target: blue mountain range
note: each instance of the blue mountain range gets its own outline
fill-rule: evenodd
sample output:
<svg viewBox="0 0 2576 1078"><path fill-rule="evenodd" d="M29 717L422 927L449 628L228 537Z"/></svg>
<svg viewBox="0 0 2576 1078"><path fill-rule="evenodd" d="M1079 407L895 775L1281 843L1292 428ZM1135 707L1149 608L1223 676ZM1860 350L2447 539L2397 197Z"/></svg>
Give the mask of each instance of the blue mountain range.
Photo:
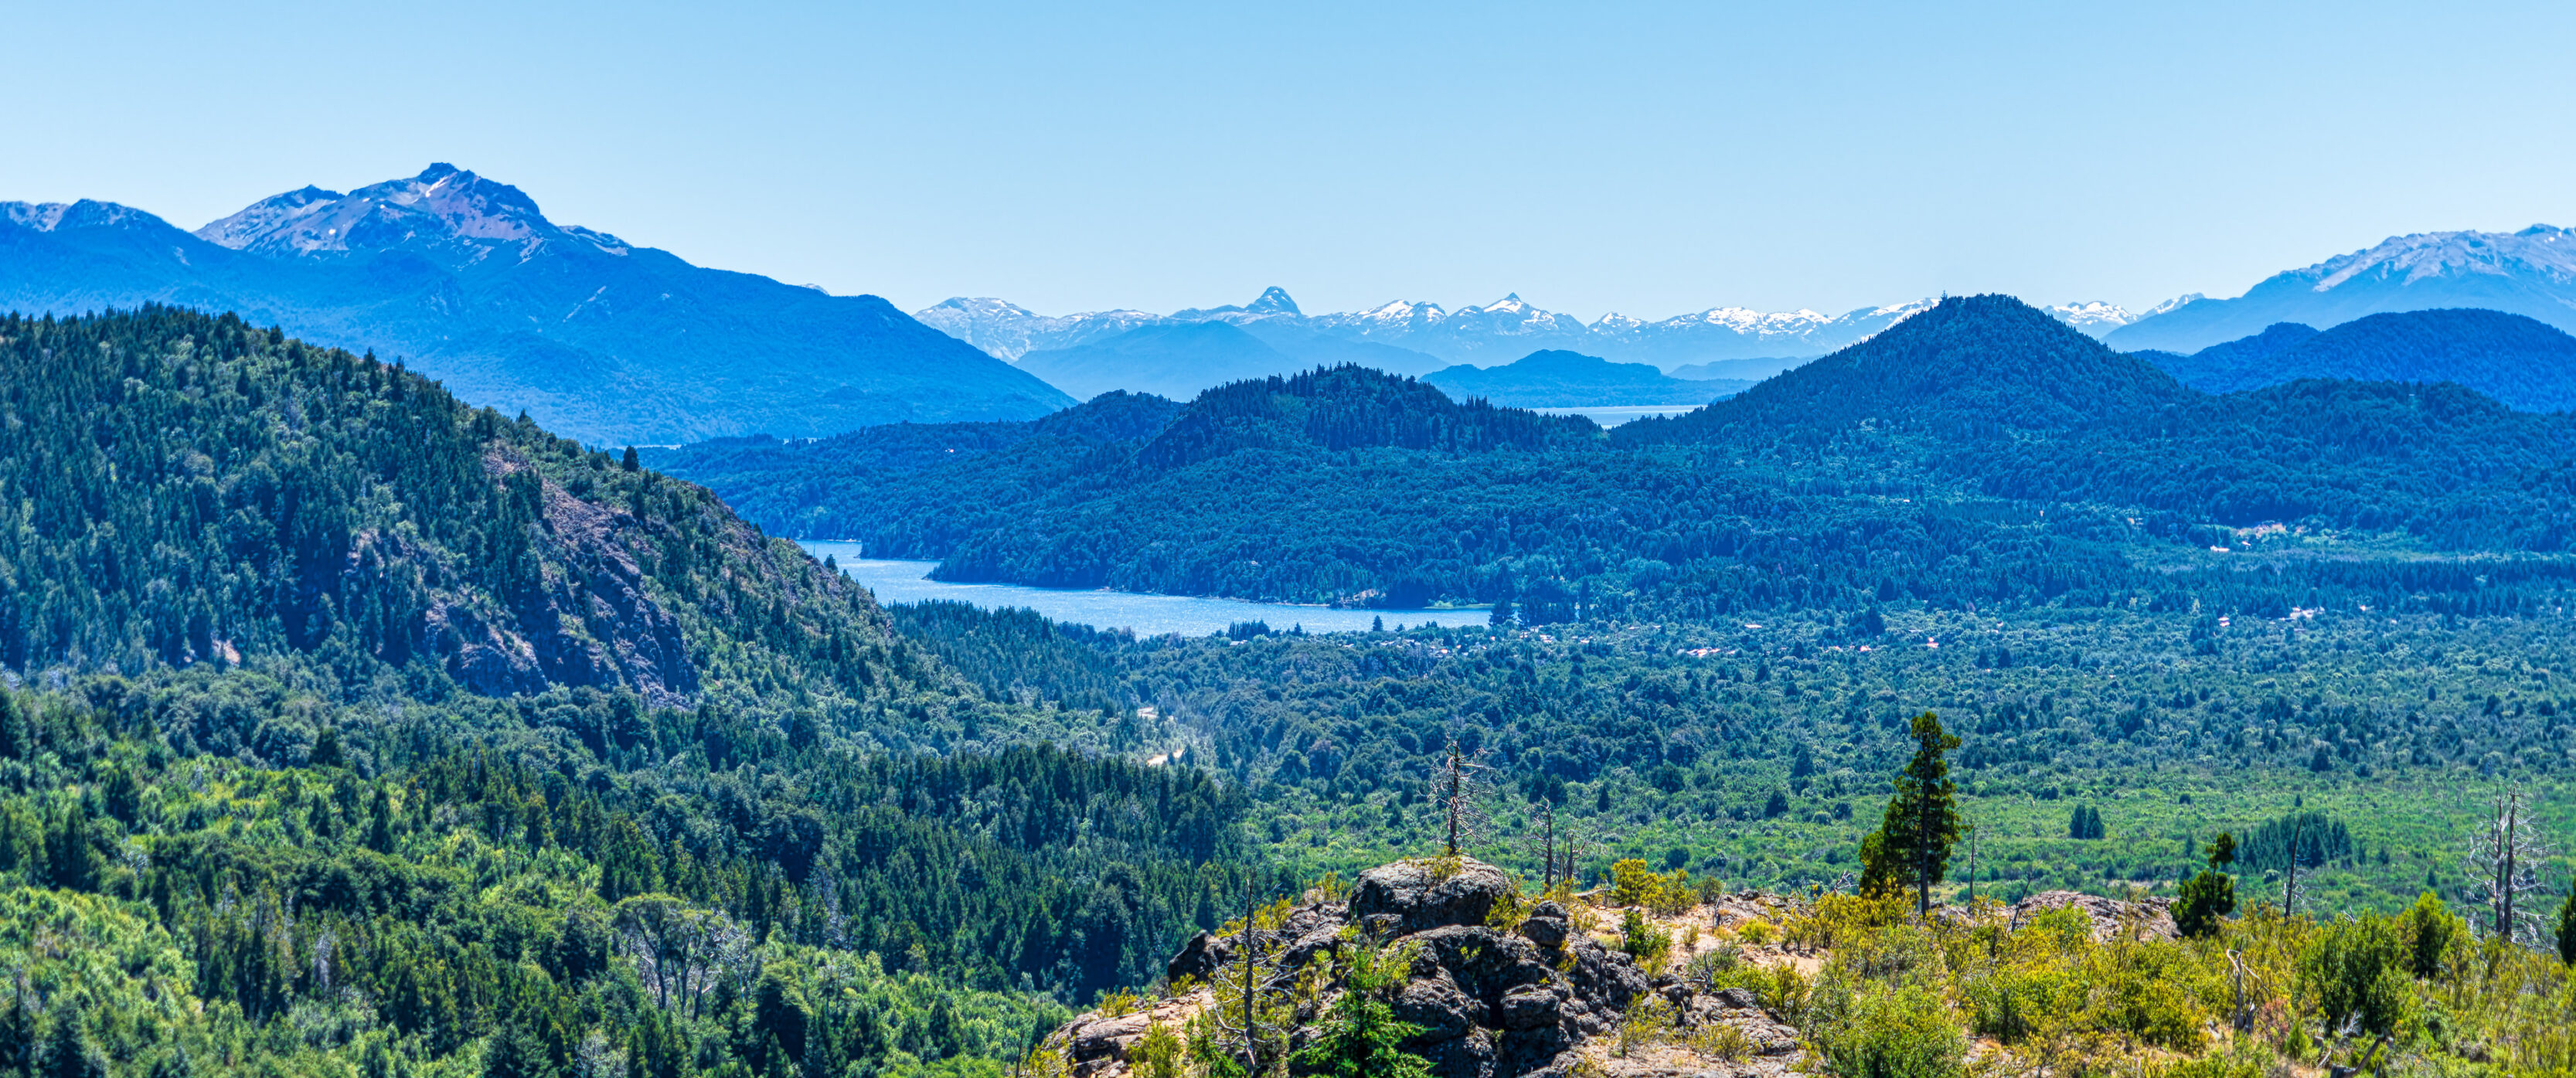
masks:
<svg viewBox="0 0 2576 1078"><path fill-rule="evenodd" d="M594 444L665 444L760 433L791 437L831 434L874 423L1030 419L1073 402L1037 378L925 325L876 296L837 296L751 274L714 270L594 230L551 223L518 188L440 163L416 175L341 193L310 187L271 197L190 233L138 209L92 201L63 204L0 203L0 309L61 316L156 303L232 312L313 341L400 359L472 403L529 415L553 431Z"/></svg>

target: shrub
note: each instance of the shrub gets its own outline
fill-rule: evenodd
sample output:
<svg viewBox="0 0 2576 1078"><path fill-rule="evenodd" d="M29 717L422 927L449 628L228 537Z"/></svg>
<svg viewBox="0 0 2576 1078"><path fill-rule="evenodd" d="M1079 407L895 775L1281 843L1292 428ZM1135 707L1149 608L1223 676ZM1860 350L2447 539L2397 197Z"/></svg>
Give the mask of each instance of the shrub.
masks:
<svg viewBox="0 0 2576 1078"><path fill-rule="evenodd" d="M1134 1078L1185 1078L1184 1047L1182 1039L1164 1024L1153 1025L1130 1051L1129 1058Z"/></svg>
<svg viewBox="0 0 2576 1078"><path fill-rule="evenodd" d="M1753 1046L1751 1040L1739 1027L1722 1021L1716 1021L1704 1026L1691 1037L1690 1043L1693 1050L1703 1056L1731 1062L1740 1062L1752 1054Z"/></svg>
<svg viewBox="0 0 2576 1078"><path fill-rule="evenodd" d="M1721 981L1728 980L1741 965L1740 955L1733 947L1721 946L1714 949L1693 954L1683 969L1685 977L1704 986L1717 987Z"/></svg>
<svg viewBox="0 0 2576 1078"><path fill-rule="evenodd" d="M2433 892L2423 892L2404 916L2409 955L2409 969L2413 976L2428 979L2436 977L2442 971L2444 956L2467 936L2466 926L2459 917L2449 912L2443 902Z"/></svg>
<svg viewBox="0 0 2576 1078"><path fill-rule="evenodd" d="M2410 1002L2412 985L2408 975L2414 956L2398 926L2399 918L2364 917L2346 917L2321 925L2299 957L2298 974L2305 987L2314 994L2328 1028L2340 1028L2347 1020L2357 1020L2361 1031L2375 1035L2395 1032Z"/></svg>
<svg viewBox="0 0 2576 1078"><path fill-rule="evenodd" d="M1883 928L1901 921L1907 913L1907 898L1898 892L1874 896L1830 894L1821 897L1807 915L1792 922L1786 934L1788 939L1800 945L1827 948L1838 947L1842 941L1865 938Z"/></svg>
<svg viewBox="0 0 2576 1078"><path fill-rule="evenodd" d="M2085 1018L2097 1028L2119 1033L2149 1045L2179 1051L2196 1051L2205 1044L2205 1030L2221 989L2212 969L2197 962L2187 948L2169 942L2115 945L2095 948L2084 965L2081 976L2092 986Z"/></svg>
<svg viewBox="0 0 2576 1078"><path fill-rule="evenodd" d="M1831 1074L1848 1078L1932 1078L1962 1073L1967 1042L1938 995L1917 984L1889 990L1872 988L1852 996L1847 1010L1838 1019L1820 1024L1813 1032L1816 1050L1826 1061Z"/></svg>
<svg viewBox="0 0 2576 1078"><path fill-rule="evenodd" d="M1687 870L1677 869L1669 873L1657 874L1643 859L1618 860L1612 867L1614 884L1610 897L1612 904L1626 906L1642 906L1661 916L1672 916L1688 910L1699 901L1699 895L1691 884Z"/></svg>
<svg viewBox="0 0 2576 1078"><path fill-rule="evenodd" d="M2224 917L2234 912L2235 898L2232 877L2215 871L2204 870L2182 885L2174 910L2177 926L2183 935L2190 938L2204 938L2217 934Z"/></svg>
<svg viewBox="0 0 2576 1078"><path fill-rule="evenodd" d="M1623 916L1621 949L1633 957L1650 972L1657 970L1669 954L1672 942L1670 933L1653 925L1636 908L1629 908Z"/></svg>

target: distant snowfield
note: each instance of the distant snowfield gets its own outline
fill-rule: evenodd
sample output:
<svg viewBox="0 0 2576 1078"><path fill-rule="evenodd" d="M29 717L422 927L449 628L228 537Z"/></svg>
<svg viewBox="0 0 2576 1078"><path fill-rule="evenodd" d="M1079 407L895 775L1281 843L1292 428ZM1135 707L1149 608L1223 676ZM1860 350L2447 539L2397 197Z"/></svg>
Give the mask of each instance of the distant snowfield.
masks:
<svg viewBox="0 0 2576 1078"><path fill-rule="evenodd" d="M1762 357L1814 357L1857 343L1935 304L1935 299L1861 308L1833 316L1807 309L1769 313L1729 305L1652 321L1611 313L1589 324L1571 315L1544 310L1514 294L1489 304L1447 309L1435 303L1397 301L1364 311L1306 315L1283 289L1271 287L1252 303L1158 314L1126 309L1046 317L998 298L955 297L914 313L917 320L1004 359L1101 340L1154 323L1224 321L1240 325L1292 326L1309 333L1402 348L1452 363L1502 364L1542 349L1562 349L1618 361L1650 363L1669 371L1689 364ZM2055 318L2098 338L2135 318L2117 305L2096 301L2042 307Z"/></svg>

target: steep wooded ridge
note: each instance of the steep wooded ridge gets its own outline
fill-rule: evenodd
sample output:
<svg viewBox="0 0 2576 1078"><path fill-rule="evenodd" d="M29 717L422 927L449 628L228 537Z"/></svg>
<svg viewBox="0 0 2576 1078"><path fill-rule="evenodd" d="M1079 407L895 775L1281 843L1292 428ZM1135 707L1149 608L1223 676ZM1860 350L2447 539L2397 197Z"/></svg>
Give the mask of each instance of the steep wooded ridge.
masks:
<svg viewBox="0 0 2576 1078"><path fill-rule="evenodd" d="M1766 380L1745 393L1681 417L1643 419L1616 429L1613 441L1632 446L1679 442L1708 442L1787 429L1830 431L1867 422L1887 429L1971 438L2008 431L2065 431L2113 418L2150 414L2196 395L2149 363L2113 351L2009 296L1952 297L1881 335Z"/></svg>
<svg viewBox="0 0 2576 1078"><path fill-rule="evenodd" d="M418 374L221 317L155 308L87 319L0 319L0 629L0 1074L183 1075L196 1073L871 1074L1011 1054L1102 989L1145 982L1221 893L1239 892L1242 794L1197 771L1096 756L1104 738L1170 740L1166 724L985 694L893 627L862 588L739 520L708 492L461 402Z"/></svg>
<svg viewBox="0 0 2576 1078"><path fill-rule="evenodd" d="M852 706L925 678L865 592L740 520L704 489L635 468L488 409L474 410L426 379L375 359L307 345L232 318L156 308L95 318L0 320L0 495L16 518L0 534L0 662L22 673L232 665L283 656L309 660L354 692L381 678L497 696L571 687L632 691L654 706L777 701L792 693Z"/></svg>
<svg viewBox="0 0 2576 1078"><path fill-rule="evenodd" d="M1631 422L1602 437L1578 421L1451 403L1421 384L1349 367L1210 390L1147 435L1151 414L1120 404L1127 428L1091 421L1101 402L1050 419L1094 432L1080 439L925 428L888 428L809 445L717 443L654 457L786 535L856 539L889 556L941 559L944 578L1391 606L1430 601L1508 603L1523 621L1603 615L1706 618L1764 609L1858 610L1900 595L1958 604L2090 603L2141 592L2188 606L2192 596L2256 587L2298 606L2313 589L2370 603L2448 603L2472 579L2558 579L2576 502L2576 430L2564 416L2521 414L2457 386L2314 380L2215 397L2190 388L2142 357L2115 352L2008 296L1954 297L1872 339L1679 418ZM2265 585L2199 557L2240 529L2269 524L2315 532L2379 534L2439 555L2413 565L2322 556L2295 561ZM2513 556L2498 569L2424 587L2431 566L2485 553ZM956 452L909 452L902 467L843 464L945 439Z"/></svg>
<svg viewBox="0 0 2576 1078"><path fill-rule="evenodd" d="M0 311L73 316L155 302L238 313L257 325L280 325L305 341L402 358L464 398L513 414L524 411L554 432L595 444L655 444L760 433L789 437L831 434L878 422L1027 419L1073 402L1035 378L911 318L876 296L835 296L751 274L705 268L599 231L549 221L526 192L441 163L418 174L342 193L310 187L274 196L190 234L138 209L90 201L67 204L0 203Z"/></svg>

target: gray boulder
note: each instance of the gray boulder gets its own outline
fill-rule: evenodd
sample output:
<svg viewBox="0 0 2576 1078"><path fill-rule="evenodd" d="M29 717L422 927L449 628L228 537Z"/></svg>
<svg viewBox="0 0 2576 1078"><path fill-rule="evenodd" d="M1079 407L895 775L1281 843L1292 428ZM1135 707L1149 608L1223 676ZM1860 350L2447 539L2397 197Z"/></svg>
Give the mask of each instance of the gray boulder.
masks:
<svg viewBox="0 0 2576 1078"><path fill-rule="evenodd" d="M1513 893L1512 881L1501 869L1472 859L1462 858L1447 862L1421 859L1396 862L1363 872L1348 902L1348 918L1374 931L1392 928L1395 935L1407 935L1445 926L1483 924L1495 905ZM1444 871L1453 864L1455 872Z"/></svg>

